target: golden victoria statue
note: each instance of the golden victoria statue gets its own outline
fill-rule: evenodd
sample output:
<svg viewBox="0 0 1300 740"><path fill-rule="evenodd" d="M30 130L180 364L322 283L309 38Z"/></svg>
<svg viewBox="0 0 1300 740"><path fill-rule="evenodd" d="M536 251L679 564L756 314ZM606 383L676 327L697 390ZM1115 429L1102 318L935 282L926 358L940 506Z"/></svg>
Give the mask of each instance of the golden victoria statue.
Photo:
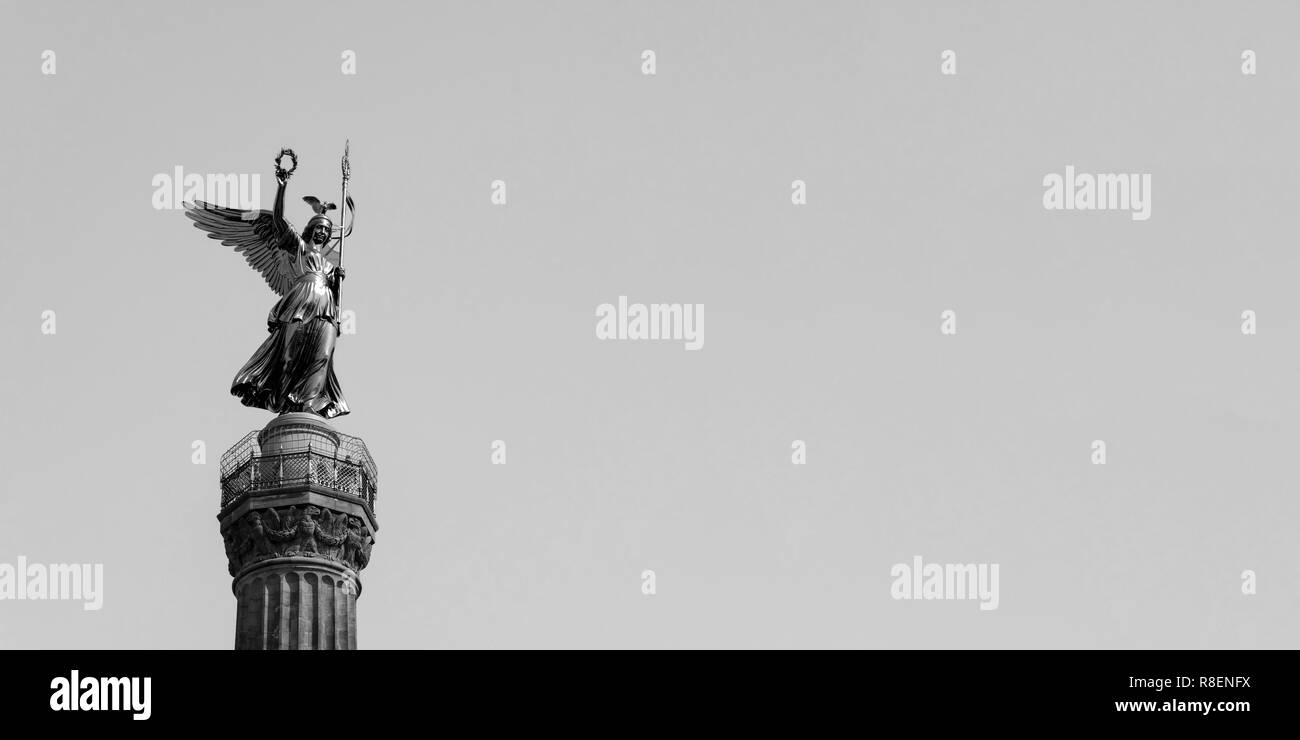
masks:
<svg viewBox="0 0 1300 740"><path fill-rule="evenodd" d="M341 259L344 238L350 233L353 204L346 191L350 173L346 149L343 160L343 200L350 219L346 228L335 226L326 214L338 206L307 195L304 199L316 211L300 234L284 217L284 201L287 182L297 166L296 154L285 148L276 160L277 192L273 210L244 211L200 202L185 204L187 216L211 238L220 240L223 245L234 247L280 297L267 316L268 337L235 376L230 391L246 405L278 413L311 412L327 419L350 413L333 369L333 355L339 331L338 294L346 272L329 260ZM283 155L292 157L293 166L286 171L280 165Z"/></svg>

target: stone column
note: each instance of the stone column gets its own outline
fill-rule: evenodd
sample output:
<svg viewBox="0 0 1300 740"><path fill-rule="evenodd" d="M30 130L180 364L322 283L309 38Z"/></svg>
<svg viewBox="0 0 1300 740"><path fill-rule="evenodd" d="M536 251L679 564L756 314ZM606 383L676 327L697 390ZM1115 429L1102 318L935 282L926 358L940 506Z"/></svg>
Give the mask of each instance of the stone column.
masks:
<svg viewBox="0 0 1300 740"><path fill-rule="evenodd" d="M264 562L242 573L235 581L234 590L237 600L236 649L269 650L337 650L356 649L356 601L360 591L360 582L354 572L322 565L314 559L286 557Z"/></svg>
<svg viewBox="0 0 1300 740"><path fill-rule="evenodd" d="M356 602L361 592L360 572L368 563L377 527L373 514L376 468L361 440L337 433L323 418L307 413L286 413L275 418L256 436L227 452L222 461L224 505L219 516L237 603L235 649L274 650L341 650L357 648Z"/></svg>

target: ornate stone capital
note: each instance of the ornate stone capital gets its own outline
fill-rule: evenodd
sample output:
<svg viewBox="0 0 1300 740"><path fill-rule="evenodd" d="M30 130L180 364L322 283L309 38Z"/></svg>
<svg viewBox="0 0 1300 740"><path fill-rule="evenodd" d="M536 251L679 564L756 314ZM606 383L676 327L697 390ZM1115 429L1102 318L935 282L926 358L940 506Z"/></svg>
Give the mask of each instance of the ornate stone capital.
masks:
<svg viewBox="0 0 1300 740"><path fill-rule="evenodd" d="M368 564L375 538L358 515L310 504L260 508L246 512L222 530L230 573L233 577L250 565L275 558L294 557L317 558L342 565L359 572Z"/></svg>

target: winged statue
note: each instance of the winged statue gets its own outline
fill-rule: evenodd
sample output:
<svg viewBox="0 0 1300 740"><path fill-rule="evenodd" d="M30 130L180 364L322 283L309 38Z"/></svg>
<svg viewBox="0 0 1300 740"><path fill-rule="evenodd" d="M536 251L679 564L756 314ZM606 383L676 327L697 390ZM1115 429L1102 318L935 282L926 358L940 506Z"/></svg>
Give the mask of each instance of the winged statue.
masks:
<svg viewBox="0 0 1300 740"><path fill-rule="evenodd" d="M297 166L296 156L287 148L280 153L293 157L293 168L285 170L276 162L277 193L272 210L245 211L197 201L185 203L186 215L195 222L195 226L241 255L279 297L267 316L268 336L238 372L231 385L231 393L245 405L278 413L311 412L327 419L350 413L333 369L333 355L339 332L338 295L346 271L332 261L340 256L344 237L352 230L334 226L327 213L339 207L309 195L303 198L315 211L301 233L283 216L287 182ZM344 160L344 200L349 213L354 208L346 192L348 169L346 154Z"/></svg>

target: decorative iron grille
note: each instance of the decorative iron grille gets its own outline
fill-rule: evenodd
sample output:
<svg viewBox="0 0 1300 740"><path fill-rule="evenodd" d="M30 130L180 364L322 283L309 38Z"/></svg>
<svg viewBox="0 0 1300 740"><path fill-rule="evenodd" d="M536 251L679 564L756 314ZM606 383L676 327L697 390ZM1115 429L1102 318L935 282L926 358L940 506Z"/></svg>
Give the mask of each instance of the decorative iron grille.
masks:
<svg viewBox="0 0 1300 740"><path fill-rule="evenodd" d="M259 430L253 430L225 452L221 459L221 510L225 509L256 493L301 485L313 485L351 495L365 501L373 512L377 491L377 467L366 446L360 438L338 433L339 443L337 448L327 448L304 437L300 445L281 443L282 450L274 453L263 454L258 442Z"/></svg>

